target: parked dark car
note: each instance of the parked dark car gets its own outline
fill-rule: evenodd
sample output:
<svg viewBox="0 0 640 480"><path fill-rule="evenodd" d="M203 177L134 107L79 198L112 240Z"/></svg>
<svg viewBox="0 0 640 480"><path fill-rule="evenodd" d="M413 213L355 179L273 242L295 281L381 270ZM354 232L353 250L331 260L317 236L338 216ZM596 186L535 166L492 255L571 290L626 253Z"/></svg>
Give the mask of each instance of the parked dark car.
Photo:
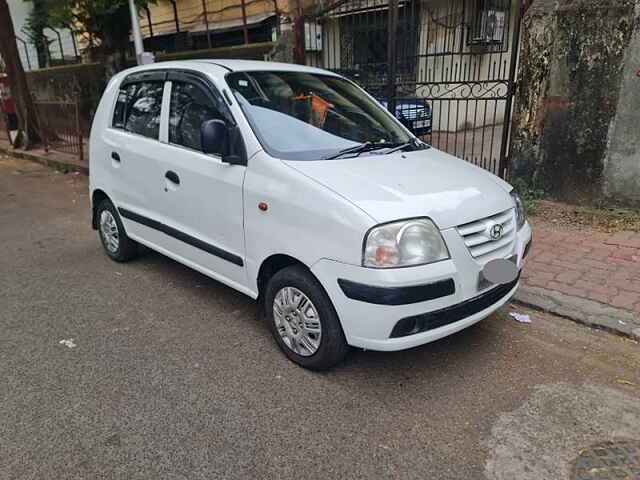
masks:
<svg viewBox="0 0 640 480"><path fill-rule="evenodd" d="M399 121L409 129L417 136L431 135L432 131L432 114L431 109L427 101L416 97L410 98L396 98L395 116ZM388 104L386 100L379 99L377 100L388 110Z"/></svg>
<svg viewBox="0 0 640 480"><path fill-rule="evenodd" d="M426 100L413 96L405 95L396 97L395 117L417 136L431 135L432 131L432 112L429 104ZM388 110L388 102L379 83L379 79L384 72L369 72L365 70L345 69L340 69L335 72L350 79L366 90L379 101Z"/></svg>

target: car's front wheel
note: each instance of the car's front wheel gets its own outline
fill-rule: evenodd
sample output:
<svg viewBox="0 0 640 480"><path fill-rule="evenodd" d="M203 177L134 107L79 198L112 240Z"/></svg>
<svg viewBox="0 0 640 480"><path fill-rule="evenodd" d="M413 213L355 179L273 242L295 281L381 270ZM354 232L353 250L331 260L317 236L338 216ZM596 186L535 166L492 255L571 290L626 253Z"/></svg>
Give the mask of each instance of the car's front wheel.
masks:
<svg viewBox="0 0 640 480"><path fill-rule="evenodd" d="M348 347L338 317L328 296L317 280L303 266L292 266L279 271L271 279L268 284L265 297L265 311L267 322L277 343L289 359L306 368L314 370L323 370L331 368L343 360L348 351Z"/></svg>

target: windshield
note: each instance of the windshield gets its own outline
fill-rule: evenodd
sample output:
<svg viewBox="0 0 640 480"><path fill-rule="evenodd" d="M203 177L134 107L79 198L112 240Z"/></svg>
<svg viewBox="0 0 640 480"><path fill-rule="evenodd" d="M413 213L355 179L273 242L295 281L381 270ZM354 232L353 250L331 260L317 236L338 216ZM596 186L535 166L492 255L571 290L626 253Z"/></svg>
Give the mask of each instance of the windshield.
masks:
<svg viewBox="0 0 640 480"><path fill-rule="evenodd" d="M393 148L413 141L412 137L387 114L380 105L352 83L339 77L314 73L283 71L256 71L252 72L235 72L227 75L226 79L262 145L272 155L283 159L296 160L317 160L335 156L340 152L363 144L377 146L377 153L384 153L383 147ZM365 151L373 153L371 147Z"/></svg>

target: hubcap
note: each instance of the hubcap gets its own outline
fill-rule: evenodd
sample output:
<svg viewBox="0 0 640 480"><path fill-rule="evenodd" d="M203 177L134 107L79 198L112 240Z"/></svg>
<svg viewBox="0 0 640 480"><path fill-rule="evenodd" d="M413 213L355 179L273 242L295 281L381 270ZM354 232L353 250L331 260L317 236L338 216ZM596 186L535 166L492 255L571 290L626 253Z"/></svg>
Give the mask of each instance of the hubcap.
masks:
<svg viewBox="0 0 640 480"><path fill-rule="evenodd" d="M309 298L301 291L293 287L284 287L276 294L273 304L274 319L276 328L284 343L295 353L302 356L311 356L319 349L321 338L321 322L316 308Z"/></svg>
<svg viewBox="0 0 640 480"><path fill-rule="evenodd" d="M116 253L119 246L119 237L117 225L114 217L111 212L107 210L102 210L100 217L100 230L106 249L112 253Z"/></svg>

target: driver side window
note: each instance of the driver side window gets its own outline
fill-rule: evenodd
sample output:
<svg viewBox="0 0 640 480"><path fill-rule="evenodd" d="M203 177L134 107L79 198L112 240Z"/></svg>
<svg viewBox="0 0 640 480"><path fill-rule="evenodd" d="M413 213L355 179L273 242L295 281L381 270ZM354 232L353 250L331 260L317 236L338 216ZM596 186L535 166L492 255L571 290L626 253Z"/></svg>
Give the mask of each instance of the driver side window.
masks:
<svg viewBox="0 0 640 480"><path fill-rule="evenodd" d="M192 83L177 81L172 81L169 120L169 143L184 146L195 150L202 151L200 130L202 123L208 120L215 119L225 120L220 108L211 98L202 88Z"/></svg>

